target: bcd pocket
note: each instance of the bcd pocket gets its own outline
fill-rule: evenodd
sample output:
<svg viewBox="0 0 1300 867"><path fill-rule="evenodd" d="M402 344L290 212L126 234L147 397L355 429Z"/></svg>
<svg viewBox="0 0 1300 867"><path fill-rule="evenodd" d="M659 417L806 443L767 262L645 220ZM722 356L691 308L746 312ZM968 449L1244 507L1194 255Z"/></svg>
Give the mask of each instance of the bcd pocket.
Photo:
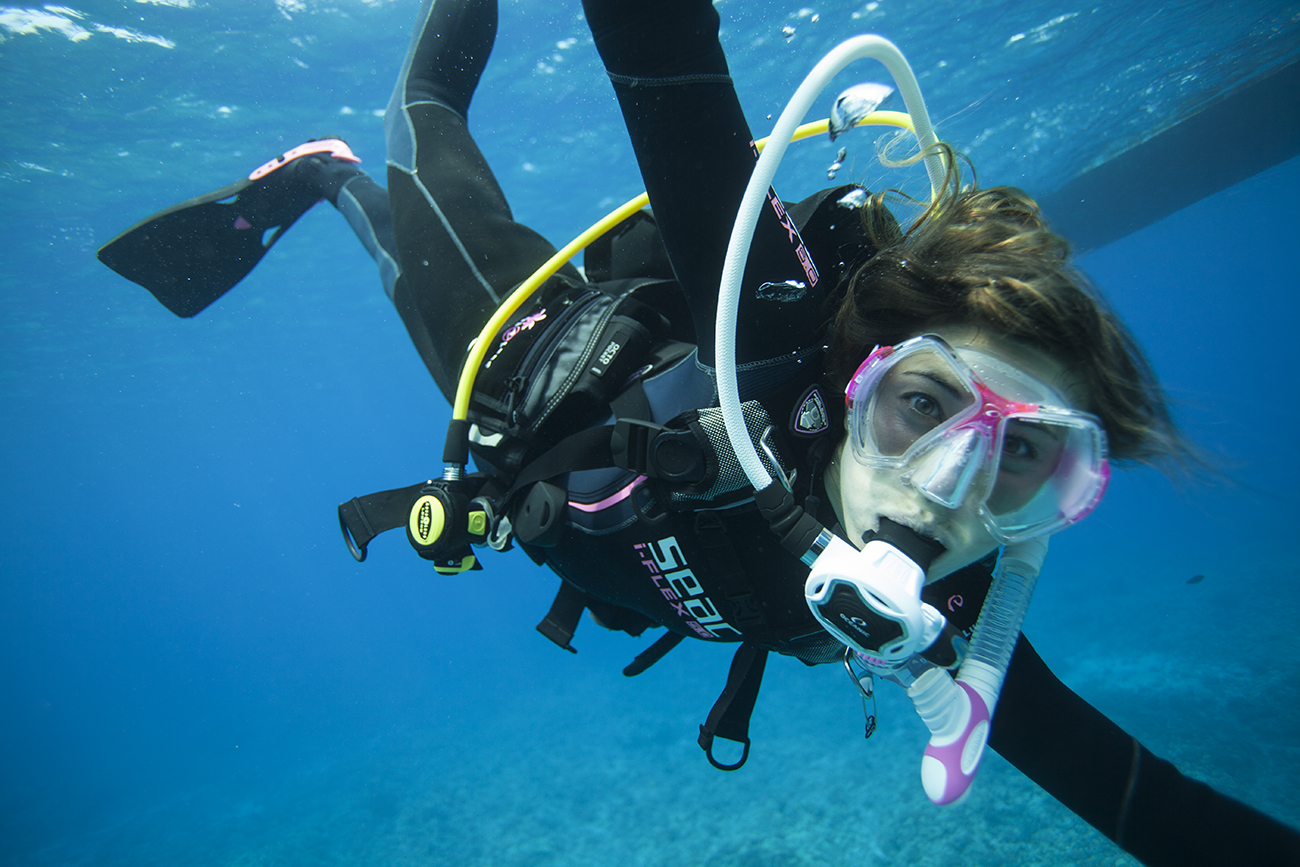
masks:
<svg viewBox="0 0 1300 867"><path fill-rule="evenodd" d="M639 284L652 281L622 281L634 284L616 296L589 284L566 289L514 321L501 332L475 387L470 418L480 427L480 440L498 435L491 447L490 463L508 473L518 469L522 461L570 433L596 422L609 412L609 403L642 366L652 347L668 332L669 322L648 305L631 296Z"/></svg>

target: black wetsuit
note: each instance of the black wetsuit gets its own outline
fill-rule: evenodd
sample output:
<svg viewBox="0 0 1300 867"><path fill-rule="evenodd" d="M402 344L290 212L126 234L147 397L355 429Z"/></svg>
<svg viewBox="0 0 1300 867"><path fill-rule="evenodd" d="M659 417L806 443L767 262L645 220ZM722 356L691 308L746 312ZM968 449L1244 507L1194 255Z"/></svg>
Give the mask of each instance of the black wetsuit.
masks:
<svg viewBox="0 0 1300 867"><path fill-rule="evenodd" d="M650 336L657 347L677 346L634 378L636 416L663 420L712 403L713 323L723 252L755 155L717 36L718 17L709 0L585 0L584 9L620 103L673 270L648 260L644 281L609 271L599 293L569 266L543 292L543 301L515 318L521 351L575 303L606 305L627 294L672 307L671 323ZM381 190L362 174L350 178L336 201L376 257L387 289L436 383L450 400L465 347L504 296L554 251L542 237L513 220L506 201L466 128L468 106L496 33L496 0L426 0L387 117L391 225ZM653 623L706 640L748 642L820 663L834 658L834 645L815 625L801 597L806 569L785 551L735 491L706 491L683 497L633 471L606 469L566 475L569 519L558 543L528 549L584 594L583 600L605 624L635 632ZM1151 865L1300 863L1300 834L1180 773L1063 686L1022 636L1014 654L991 731L990 745L1039 785L1126 850ZM800 401L819 375L825 298L846 266L871 252L862 239L836 224L833 194L803 208L801 234L773 198L759 222L741 304L738 353L743 398L764 397L782 434L789 464L805 470L804 493L818 499L825 452L790 434L795 422L775 415ZM990 581L988 564L976 564L927 587L925 597L965 630L972 626ZM509 353L500 356L475 405L480 464L494 465L496 433L511 428L513 404L490 390L508 385ZM554 421L531 453L567 434L608 421L608 407L595 406ZM515 453L495 462L514 470L522 459Z"/></svg>

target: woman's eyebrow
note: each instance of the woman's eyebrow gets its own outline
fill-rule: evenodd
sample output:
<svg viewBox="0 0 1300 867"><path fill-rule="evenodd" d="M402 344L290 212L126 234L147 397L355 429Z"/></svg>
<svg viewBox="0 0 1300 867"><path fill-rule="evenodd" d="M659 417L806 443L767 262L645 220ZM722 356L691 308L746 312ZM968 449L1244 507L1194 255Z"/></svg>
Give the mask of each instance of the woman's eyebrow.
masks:
<svg viewBox="0 0 1300 867"><path fill-rule="evenodd" d="M902 375L906 377L915 377L927 380L946 391L955 398L970 397L969 391L955 387L940 377L939 375L923 371L903 371Z"/></svg>
<svg viewBox="0 0 1300 867"><path fill-rule="evenodd" d="M1056 425L1047 424L1023 419L1012 419L1010 424L1016 424L1018 430L1025 432L1035 431L1039 431L1048 436L1059 443L1063 441L1062 434L1058 433L1056 429Z"/></svg>

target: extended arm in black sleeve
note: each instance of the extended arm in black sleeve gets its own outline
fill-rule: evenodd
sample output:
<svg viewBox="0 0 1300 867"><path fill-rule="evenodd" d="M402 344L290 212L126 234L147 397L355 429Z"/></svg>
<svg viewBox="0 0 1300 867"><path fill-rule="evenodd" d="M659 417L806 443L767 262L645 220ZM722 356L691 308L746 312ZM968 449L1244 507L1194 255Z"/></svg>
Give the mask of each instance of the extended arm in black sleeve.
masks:
<svg viewBox="0 0 1300 867"><path fill-rule="evenodd" d="M1300 864L1300 834L1260 812L1181 774L1171 763L1157 757L1058 680L1022 635L1015 650L991 730L990 745L1042 788L1145 864L1181 867L1280 864Z"/></svg>
<svg viewBox="0 0 1300 867"><path fill-rule="evenodd" d="M587 19L615 90L674 271L687 296L695 322L701 360L712 365L717 293L730 231L755 161L751 133L738 101L718 37L719 17L709 0L583 0ZM821 303L826 290L791 220L783 224L773 195L765 206L756 231L741 300L738 353L739 362L767 360L806 346L821 326ZM782 283L788 280L804 285L805 292L793 301L758 300L756 290L763 282Z"/></svg>

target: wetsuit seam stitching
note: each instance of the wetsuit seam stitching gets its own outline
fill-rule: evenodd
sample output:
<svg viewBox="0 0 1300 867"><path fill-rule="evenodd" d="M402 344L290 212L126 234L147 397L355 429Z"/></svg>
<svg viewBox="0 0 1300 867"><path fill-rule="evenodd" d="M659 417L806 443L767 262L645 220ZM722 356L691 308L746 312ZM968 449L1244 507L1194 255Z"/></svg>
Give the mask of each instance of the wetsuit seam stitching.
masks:
<svg viewBox="0 0 1300 867"><path fill-rule="evenodd" d="M423 42L424 35L437 5L436 1L429 3L425 11L425 16L420 22L407 51L398 80L398 86L401 92L400 103L405 103L408 98L408 89L410 85L410 78L411 68L419 45Z"/></svg>
<svg viewBox="0 0 1300 867"><path fill-rule="evenodd" d="M400 265L380 241L372 223L366 217L365 224L369 239L373 241L374 257L377 262L381 259L388 264L395 276L391 287L385 286L385 293L391 301L395 302L393 289L401 275ZM349 181L343 185L337 198L345 199L365 218L365 210L355 195L348 189ZM337 210L344 210L336 205Z"/></svg>
<svg viewBox="0 0 1300 867"><path fill-rule="evenodd" d="M484 287L494 303L500 304L500 297L473 261L463 243L450 222L440 208L432 194L415 172L408 175L420 191L443 226L448 236L456 247L463 260L479 283Z"/></svg>
<svg viewBox="0 0 1300 867"><path fill-rule="evenodd" d="M455 108L442 101L429 98L431 99L422 99L404 103L402 107L403 112L417 106L429 105L442 108L452 113L463 122L467 122L466 118Z"/></svg>

